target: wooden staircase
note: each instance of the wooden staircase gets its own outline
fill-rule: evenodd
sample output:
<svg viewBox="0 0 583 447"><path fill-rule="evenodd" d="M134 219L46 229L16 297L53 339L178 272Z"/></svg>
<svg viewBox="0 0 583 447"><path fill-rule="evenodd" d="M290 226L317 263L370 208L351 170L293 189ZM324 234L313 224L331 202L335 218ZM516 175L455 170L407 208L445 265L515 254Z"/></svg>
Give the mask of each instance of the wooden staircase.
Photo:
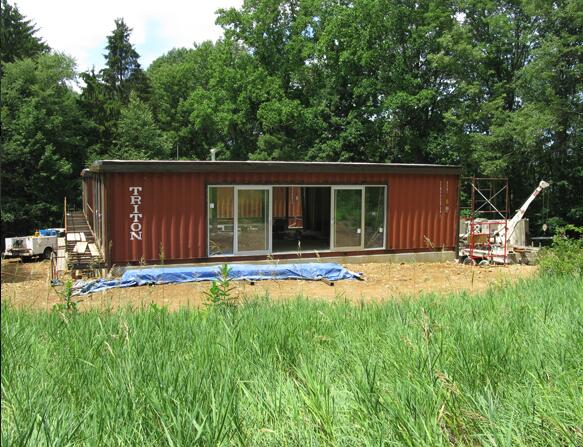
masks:
<svg viewBox="0 0 583 447"><path fill-rule="evenodd" d="M67 262L69 270L78 270L87 271L105 268L105 263L102 255L98 247L95 242L95 237L82 211L69 211L66 216L66 244Z"/></svg>

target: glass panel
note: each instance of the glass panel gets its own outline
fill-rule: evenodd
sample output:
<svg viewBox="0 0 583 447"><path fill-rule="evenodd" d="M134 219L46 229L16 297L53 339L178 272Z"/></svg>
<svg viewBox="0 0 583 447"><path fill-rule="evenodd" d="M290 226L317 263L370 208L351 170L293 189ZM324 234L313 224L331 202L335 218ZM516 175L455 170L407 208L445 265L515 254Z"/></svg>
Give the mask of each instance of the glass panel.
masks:
<svg viewBox="0 0 583 447"><path fill-rule="evenodd" d="M335 189L335 234L334 239L336 247L360 247L361 243L362 193L362 189Z"/></svg>
<svg viewBox="0 0 583 447"><path fill-rule="evenodd" d="M385 223L385 214L384 197L385 187L365 187L365 248L382 248L385 235L384 227Z"/></svg>
<svg viewBox="0 0 583 447"><path fill-rule="evenodd" d="M238 252L268 251L268 246L269 196L269 191L261 189L238 189Z"/></svg>
<svg viewBox="0 0 583 447"><path fill-rule="evenodd" d="M290 252L299 253L313 251L330 250L331 187L275 186L272 189L271 211L272 215L272 249L273 253Z"/></svg>
<svg viewBox="0 0 583 447"><path fill-rule="evenodd" d="M234 187L210 187L208 201L209 228L208 232L209 238L209 255L233 254L234 218L233 210L234 210Z"/></svg>

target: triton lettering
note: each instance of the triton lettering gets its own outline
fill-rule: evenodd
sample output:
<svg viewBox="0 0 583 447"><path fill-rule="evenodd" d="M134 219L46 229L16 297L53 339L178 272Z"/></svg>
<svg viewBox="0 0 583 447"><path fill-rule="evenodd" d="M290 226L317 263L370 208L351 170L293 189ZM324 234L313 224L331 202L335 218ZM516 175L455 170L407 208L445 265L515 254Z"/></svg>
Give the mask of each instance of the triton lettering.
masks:
<svg viewBox="0 0 583 447"><path fill-rule="evenodd" d="M131 193L130 198L130 206L131 212L129 215L131 223L130 224L130 240L142 240L142 218L143 216L140 212L140 207L142 198L140 194L142 190L142 187L134 186L128 188Z"/></svg>

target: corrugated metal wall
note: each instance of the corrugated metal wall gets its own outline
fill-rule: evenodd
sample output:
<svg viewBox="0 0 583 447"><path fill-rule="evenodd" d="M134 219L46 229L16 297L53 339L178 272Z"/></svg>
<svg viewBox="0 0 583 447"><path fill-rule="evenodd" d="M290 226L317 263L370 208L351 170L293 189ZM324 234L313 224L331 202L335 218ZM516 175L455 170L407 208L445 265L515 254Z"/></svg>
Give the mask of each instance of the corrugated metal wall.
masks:
<svg viewBox="0 0 583 447"><path fill-rule="evenodd" d="M263 184L330 185L354 184L388 185L387 250L411 251L435 248L453 249L456 241L456 226L458 177L454 175L366 174L272 173L248 173L109 173L106 180L107 234L110 247L110 263L120 263L146 261L160 261L162 255L167 262L193 260L207 257L206 228L207 224L206 205L207 185L236 184L259 185Z"/></svg>

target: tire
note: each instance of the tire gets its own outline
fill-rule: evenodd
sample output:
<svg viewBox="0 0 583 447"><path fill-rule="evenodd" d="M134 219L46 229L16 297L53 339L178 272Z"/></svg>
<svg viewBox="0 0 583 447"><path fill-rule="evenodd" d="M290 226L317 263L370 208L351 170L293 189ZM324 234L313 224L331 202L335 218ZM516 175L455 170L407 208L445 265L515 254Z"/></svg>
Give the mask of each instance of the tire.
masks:
<svg viewBox="0 0 583 447"><path fill-rule="evenodd" d="M48 247L47 246L43 252L43 259L48 260L50 260L51 256L53 251L52 248Z"/></svg>
<svg viewBox="0 0 583 447"><path fill-rule="evenodd" d="M482 267L486 267L490 265L490 261L485 259L481 260L478 264L478 266Z"/></svg>
<svg viewBox="0 0 583 447"><path fill-rule="evenodd" d="M476 261L472 258L470 257L466 257L463 261L463 265L470 266L474 266L476 265Z"/></svg>

